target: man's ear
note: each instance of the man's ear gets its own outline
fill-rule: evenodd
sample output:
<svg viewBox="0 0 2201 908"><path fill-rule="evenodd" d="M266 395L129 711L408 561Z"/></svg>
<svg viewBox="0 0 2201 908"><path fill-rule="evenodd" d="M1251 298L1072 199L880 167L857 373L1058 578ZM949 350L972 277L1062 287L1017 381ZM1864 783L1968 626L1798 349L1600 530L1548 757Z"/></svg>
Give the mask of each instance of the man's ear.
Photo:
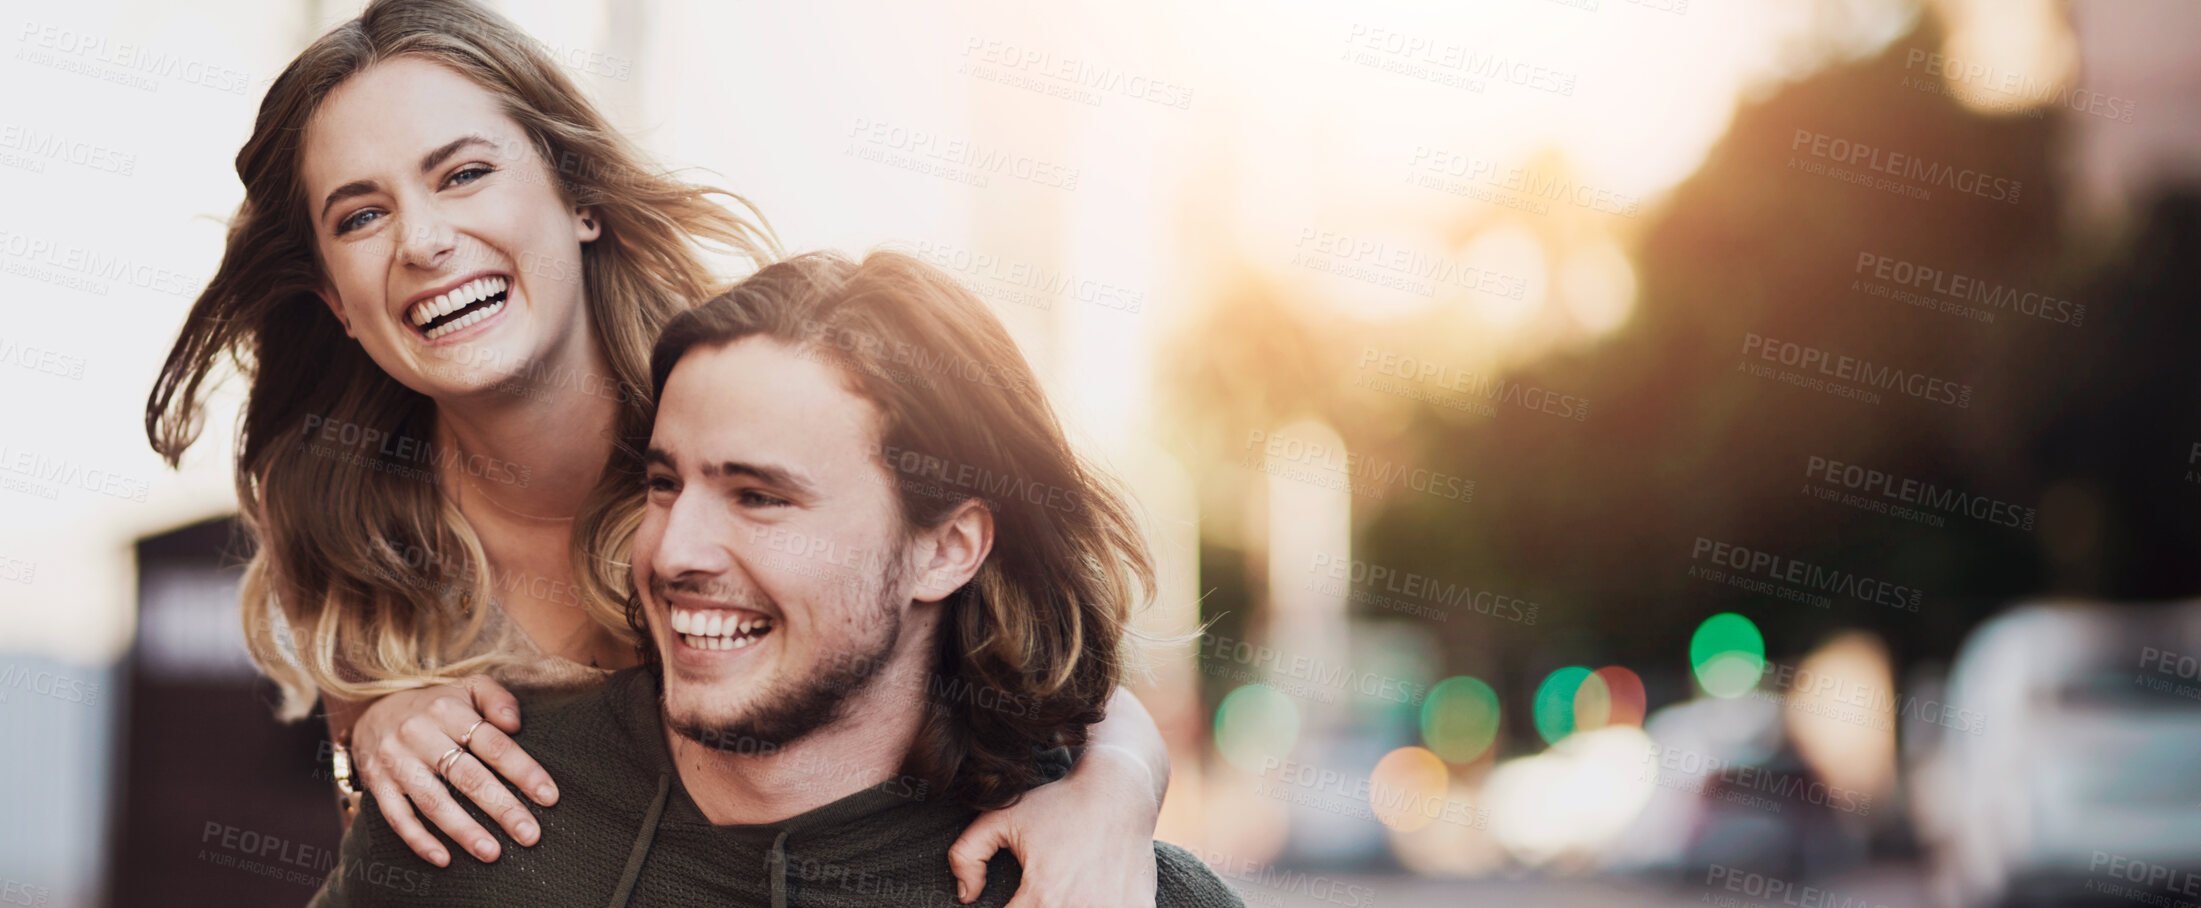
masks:
<svg viewBox="0 0 2201 908"><path fill-rule="evenodd" d="M601 236L603 222L593 208L577 207L574 213L575 236L579 242L585 243L593 241Z"/></svg>
<svg viewBox="0 0 2201 908"><path fill-rule="evenodd" d="M921 573L911 598L921 602L939 602L962 587L976 574L990 553L994 535L994 522L990 509L979 499L966 499L942 525L923 534L931 540L929 559L920 566Z"/></svg>
<svg viewBox="0 0 2201 908"><path fill-rule="evenodd" d="M345 315L338 297L331 288L325 286L317 288L314 292L330 310L343 327L346 335L356 339L357 336Z"/></svg>

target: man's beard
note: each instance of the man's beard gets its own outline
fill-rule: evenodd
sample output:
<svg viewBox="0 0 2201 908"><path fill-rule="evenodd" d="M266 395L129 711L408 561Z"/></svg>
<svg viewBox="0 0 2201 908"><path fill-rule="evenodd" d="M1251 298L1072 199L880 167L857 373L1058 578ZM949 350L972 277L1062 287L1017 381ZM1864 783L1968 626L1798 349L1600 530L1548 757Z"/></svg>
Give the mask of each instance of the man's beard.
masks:
<svg viewBox="0 0 2201 908"><path fill-rule="evenodd" d="M817 670L800 679L785 680L756 698L743 716L726 722L684 721L672 716L661 684L660 710L666 724L680 735L714 749L747 755L773 753L843 718L851 698L865 690L884 667L900 641L903 608L893 599L900 593L903 550L898 546L885 565L882 587L872 594L885 629L870 647L860 640L850 648L826 654Z"/></svg>

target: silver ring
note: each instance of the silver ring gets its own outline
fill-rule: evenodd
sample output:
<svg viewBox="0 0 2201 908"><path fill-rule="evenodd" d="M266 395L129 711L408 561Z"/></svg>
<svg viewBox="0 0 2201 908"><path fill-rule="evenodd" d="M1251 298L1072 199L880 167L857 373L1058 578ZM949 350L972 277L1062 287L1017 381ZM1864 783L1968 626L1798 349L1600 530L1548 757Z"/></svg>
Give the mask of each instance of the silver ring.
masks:
<svg viewBox="0 0 2201 908"><path fill-rule="evenodd" d="M464 747L456 746L438 759L436 766L437 774L441 777L448 779L448 770L450 765L454 763L456 759L467 752Z"/></svg>
<svg viewBox="0 0 2201 908"><path fill-rule="evenodd" d="M463 749L470 749L470 740L476 729L482 724L487 722L487 718L480 718L468 728L464 734L458 740L458 746Z"/></svg>

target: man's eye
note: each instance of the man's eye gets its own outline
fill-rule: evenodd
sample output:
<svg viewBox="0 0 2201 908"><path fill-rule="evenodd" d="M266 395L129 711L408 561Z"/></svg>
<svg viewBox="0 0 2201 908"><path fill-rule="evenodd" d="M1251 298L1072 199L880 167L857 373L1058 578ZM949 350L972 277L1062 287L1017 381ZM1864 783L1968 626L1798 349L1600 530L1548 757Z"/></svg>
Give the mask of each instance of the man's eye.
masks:
<svg viewBox="0 0 2201 908"><path fill-rule="evenodd" d="M746 505L765 507L783 507L791 504L784 499L756 490L743 490L738 497L739 502Z"/></svg>
<svg viewBox="0 0 2201 908"><path fill-rule="evenodd" d="M677 482L667 477L650 477L644 482L649 493L669 493L677 490Z"/></svg>
<svg viewBox="0 0 2201 908"><path fill-rule="evenodd" d="M338 222L336 229L337 235L343 235L366 225L370 216L378 216L381 212L370 208L354 212Z"/></svg>

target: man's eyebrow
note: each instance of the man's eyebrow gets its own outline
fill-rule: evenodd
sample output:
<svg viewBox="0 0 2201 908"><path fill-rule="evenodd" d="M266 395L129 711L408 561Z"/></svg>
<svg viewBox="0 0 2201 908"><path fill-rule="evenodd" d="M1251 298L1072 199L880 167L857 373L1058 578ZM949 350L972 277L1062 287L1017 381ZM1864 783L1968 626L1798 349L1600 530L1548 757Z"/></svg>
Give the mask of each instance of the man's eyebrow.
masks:
<svg viewBox="0 0 2201 908"><path fill-rule="evenodd" d="M478 134L469 134L453 140L429 152L422 158L419 169L425 175L463 148L476 144L495 146L494 142ZM338 187L326 197L321 217L325 218L336 203L345 199L374 192L380 187L371 180L355 180Z"/></svg>
<svg viewBox="0 0 2201 908"><path fill-rule="evenodd" d="M701 470L705 476L716 479L737 476L745 476L774 487L798 494L816 494L817 485L794 470L778 466L737 461L725 461L716 464L706 463ZM669 452L653 446L644 452L644 464L678 472L677 459Z"/></svg>

